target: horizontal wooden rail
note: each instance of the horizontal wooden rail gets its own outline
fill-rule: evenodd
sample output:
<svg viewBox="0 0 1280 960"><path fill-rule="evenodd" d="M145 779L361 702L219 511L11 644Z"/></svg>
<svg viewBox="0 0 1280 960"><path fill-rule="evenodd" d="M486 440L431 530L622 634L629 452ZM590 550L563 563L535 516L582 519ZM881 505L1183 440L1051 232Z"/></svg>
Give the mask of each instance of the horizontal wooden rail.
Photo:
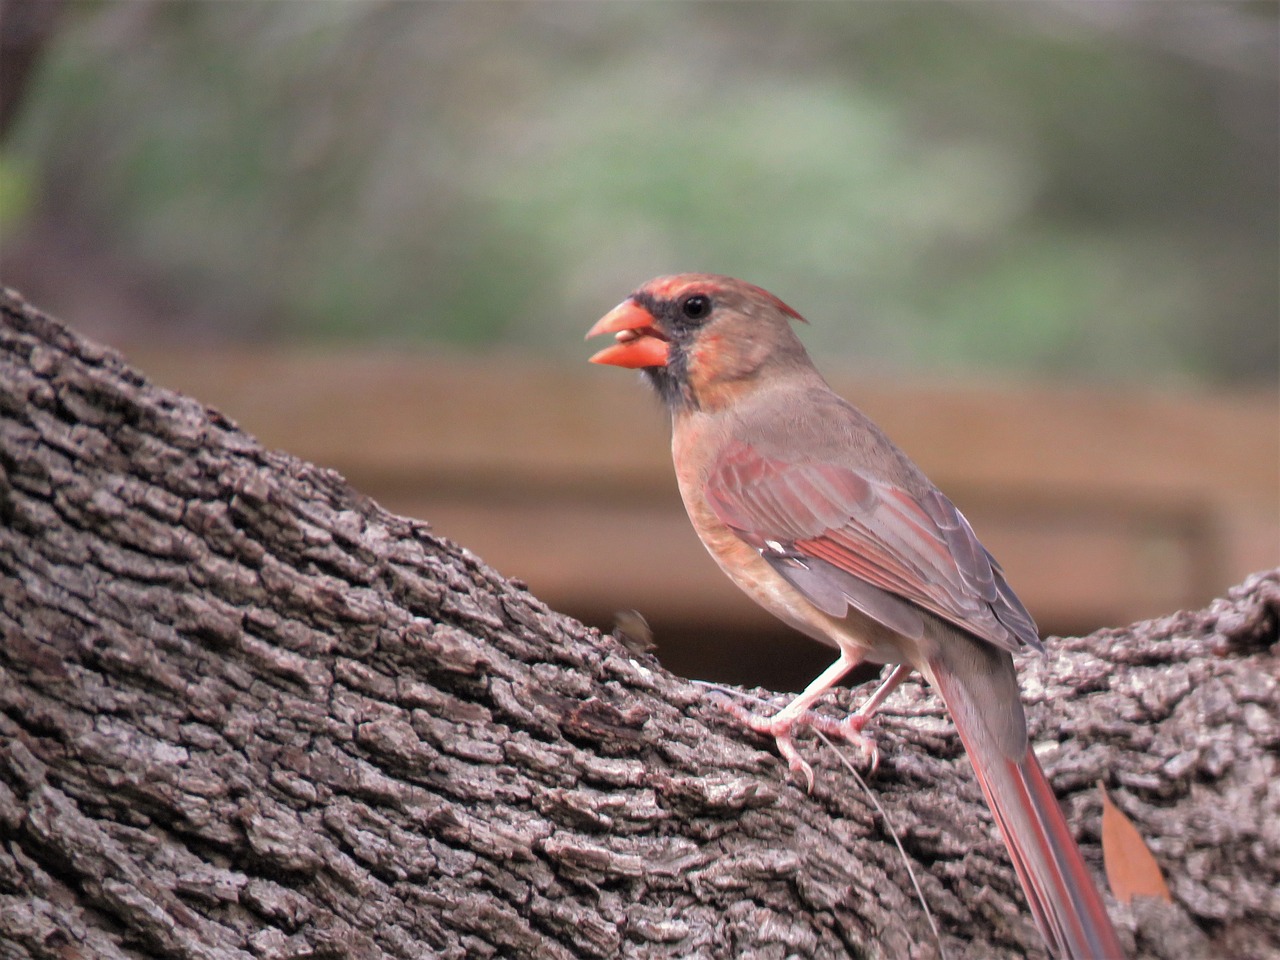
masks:
<svg viewBox="0 0 1280 960"><path fill-rule="evenodd" d="M219 408L268 444L334 468L390 509L430 521L438 531L467 545L504 573L526 579L537 594L559 608L599 622L616 609L637 608L669 631L749 634L774 629L719 573L687 526L671 474L665 416L647 390L614 370L576 369L516 360L272 349L179 351L134 349L128 358L156 380ZM1201 605L1245 574L1280 562L1280 400L1274 392L1191 393L1087 387L904 383L836 378L835 386L879 422L964 510L1047 632L1074 632Z"/></svg>

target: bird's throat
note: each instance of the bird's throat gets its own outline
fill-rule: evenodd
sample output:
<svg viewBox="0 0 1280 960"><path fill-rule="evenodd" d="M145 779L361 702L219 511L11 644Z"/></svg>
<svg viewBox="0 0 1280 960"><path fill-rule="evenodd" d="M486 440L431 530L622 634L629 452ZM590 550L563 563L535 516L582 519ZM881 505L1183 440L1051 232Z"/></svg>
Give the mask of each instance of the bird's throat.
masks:
<svg viewBox="0 0 1280 960"><path fill-rule="evenodd" d="M655 390L673 416L698 409L698 403L687 378L683 354L678 351L672 351L667 365L662 367L650 367L643 370L644 377Z"/></svg>

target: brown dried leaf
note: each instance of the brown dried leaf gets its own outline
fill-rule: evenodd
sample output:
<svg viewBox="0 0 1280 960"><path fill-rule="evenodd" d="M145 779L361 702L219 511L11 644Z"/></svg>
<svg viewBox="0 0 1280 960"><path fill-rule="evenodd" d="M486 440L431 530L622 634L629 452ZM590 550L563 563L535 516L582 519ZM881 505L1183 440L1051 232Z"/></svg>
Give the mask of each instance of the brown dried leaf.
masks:
<svg viewBox="0 0 1280 960"><path fill-rule="evenodd" d="M1159 866L1142 836L1132 822L1111 800L1103 784L1099 781L1098 786L1103 805L1102 826L1102 845L1105 869L1112 893L1120 902L1128 904L1135 896L1148 896L1172 903L1171 896Z"/></svg>

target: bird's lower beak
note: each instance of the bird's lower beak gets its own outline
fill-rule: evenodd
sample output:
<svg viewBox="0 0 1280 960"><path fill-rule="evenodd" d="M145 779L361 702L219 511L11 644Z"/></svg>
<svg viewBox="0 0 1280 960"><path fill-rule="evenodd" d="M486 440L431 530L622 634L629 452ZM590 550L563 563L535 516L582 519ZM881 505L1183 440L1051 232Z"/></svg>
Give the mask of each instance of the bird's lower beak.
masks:
<svg viewBox="0 0 1280 960"><path fill-rule="evenodd" d="M586 334L587 339L607 333L615 333L617 342L591 356L589 362L631 368L666 366L668 360L668 343L651 312L631 299L627 299L601 318Z"/></svg>

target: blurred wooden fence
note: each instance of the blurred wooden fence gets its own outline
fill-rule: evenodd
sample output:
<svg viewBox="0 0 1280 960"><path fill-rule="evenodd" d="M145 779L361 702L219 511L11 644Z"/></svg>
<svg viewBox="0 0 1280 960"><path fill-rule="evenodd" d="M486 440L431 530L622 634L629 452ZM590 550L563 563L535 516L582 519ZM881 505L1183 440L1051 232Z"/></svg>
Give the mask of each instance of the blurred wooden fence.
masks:
<svg viewBox="0 0 1280 960"><path fill-rule="evenodd" d="M724 580L687 526L671 474L665 416L647 390L619 371L529 364L512 357L491 359L220 349L197 352L129 350L130 359L154 379L217 407L266 443L338 470L390 510L426 520L507 575L522 578L550 605L604 626L616 610L637 608L653 622L666 660L676 668L742 679L741 664L776 662L777 627ZM836 388L875 418L962 508L1046 632L1076 632L1201 605L1251 571L1280 564L1280 401L1274 392L1216 394L1063 387L835 381ZM814 645L797 677L828 656ZM737 661L717 670L716 649Z"/></svg>

